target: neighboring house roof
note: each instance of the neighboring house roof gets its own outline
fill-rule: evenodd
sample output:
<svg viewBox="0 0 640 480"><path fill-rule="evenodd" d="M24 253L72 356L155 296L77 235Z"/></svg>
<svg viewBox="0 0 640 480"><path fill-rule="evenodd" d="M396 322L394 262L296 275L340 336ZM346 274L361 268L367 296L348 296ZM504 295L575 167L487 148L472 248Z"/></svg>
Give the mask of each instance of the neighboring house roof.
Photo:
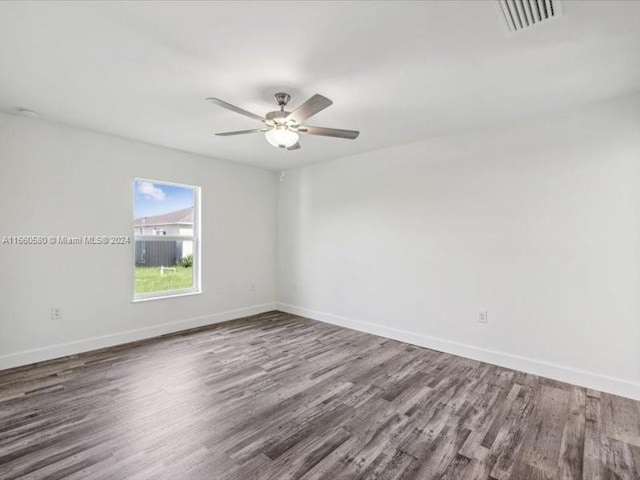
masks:
<svg viewBox="0 0 640 480"><path fill-rule="evenodd" d="M139 218L134 220L134 226L138 227L145 226L187 225L193 225L193 207L189 207L187 208L167 213L161 215Z"/></svg>

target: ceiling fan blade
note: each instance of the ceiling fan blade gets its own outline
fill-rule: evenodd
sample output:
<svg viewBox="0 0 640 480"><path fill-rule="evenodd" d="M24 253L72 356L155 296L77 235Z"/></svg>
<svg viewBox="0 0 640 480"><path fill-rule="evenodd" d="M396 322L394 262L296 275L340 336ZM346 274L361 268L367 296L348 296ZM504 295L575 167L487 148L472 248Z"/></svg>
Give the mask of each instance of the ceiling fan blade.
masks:
<svg viewBox="0 0 640 480"><path fill-rule="evenodd" d="M213 97L205 99L217 105L240 114L265 123L266 119L255 114L247 111L241 108L231 104L219 99Z"/></svg>
<svg viewBox="0 0 640 480"><path fill-rule="evenodd" d="M297 141L296 144L293 145L287 148L287 150L296 150L301 148L301 146Z"/></svg>
<svg viewBox="0 0 640 480"><path fill-rule="evenodd" d="M267 129L251 129L247 130L236 131L217 133L214 135L221 136L229 136L245 134L259 132L263 132L269 130Z"/></svg>
<svg viewBox="0 0 640 480"><path fill-rule="evenodd" d="M300 123L330 106L333 102L327 98L318 94L316 94L302 104L294 111L287 116L285 120Z"/></svg>
<svg viewBox="0 0 640 480"><path fill-rule="evenodd" d="M311 134L316 135L334 137L348 139L356 139L359 135L360 131L329 128L322 127L306 126L298 128L298 132Z"/></svg>

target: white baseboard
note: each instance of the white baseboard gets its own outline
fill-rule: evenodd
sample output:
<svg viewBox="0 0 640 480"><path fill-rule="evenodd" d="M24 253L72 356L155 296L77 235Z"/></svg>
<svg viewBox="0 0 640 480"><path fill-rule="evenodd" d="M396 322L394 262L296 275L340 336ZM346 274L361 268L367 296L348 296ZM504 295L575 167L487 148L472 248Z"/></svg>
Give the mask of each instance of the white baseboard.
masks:
<svg viewBox="0 0 640 480"><path fill-rule="evenodd" d="M277 303L277 309L281 311L352 329L459 356L545 377L564 382L625 397L640 401L640 383L593 373L540 360L482 348L453 341L446 340L349 318L283 303Z"/></svg>
<svg viewBox="0 0 640 480"><path fill-rule="evenodd" d="M213 324L266 312L276 309L276 303L273 302L197 317L111 334L94 337L77 341L28 350L0 356L0 370L26 365L98 349L118 345L180 331Z"/></svg>

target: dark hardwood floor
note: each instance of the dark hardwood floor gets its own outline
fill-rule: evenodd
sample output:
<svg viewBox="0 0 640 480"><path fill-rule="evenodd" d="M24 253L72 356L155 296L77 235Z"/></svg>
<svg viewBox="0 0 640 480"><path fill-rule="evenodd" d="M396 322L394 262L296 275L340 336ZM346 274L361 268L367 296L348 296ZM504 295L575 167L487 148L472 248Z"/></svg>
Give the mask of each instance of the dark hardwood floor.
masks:
<svg viewBox="0 0 640 480"><path fill-rule="evenodd" d="M16 369L0 372L0 479L14 479L164 479L171 480L398 479L497 480L523 479L640 479L640 403L634 401L277 312L273 312L205 328Z"/></svg>

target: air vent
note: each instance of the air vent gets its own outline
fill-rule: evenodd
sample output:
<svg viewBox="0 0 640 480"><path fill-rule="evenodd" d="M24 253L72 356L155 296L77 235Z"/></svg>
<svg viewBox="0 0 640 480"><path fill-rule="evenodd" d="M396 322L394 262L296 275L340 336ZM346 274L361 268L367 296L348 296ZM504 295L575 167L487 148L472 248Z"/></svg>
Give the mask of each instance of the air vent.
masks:
<svg viewBox="0 0 640 480"><path fill-rule="evenodd" d="M498 9L510 32L517 32L560 16L561 15L560 0L497 0Z"/></svg>

